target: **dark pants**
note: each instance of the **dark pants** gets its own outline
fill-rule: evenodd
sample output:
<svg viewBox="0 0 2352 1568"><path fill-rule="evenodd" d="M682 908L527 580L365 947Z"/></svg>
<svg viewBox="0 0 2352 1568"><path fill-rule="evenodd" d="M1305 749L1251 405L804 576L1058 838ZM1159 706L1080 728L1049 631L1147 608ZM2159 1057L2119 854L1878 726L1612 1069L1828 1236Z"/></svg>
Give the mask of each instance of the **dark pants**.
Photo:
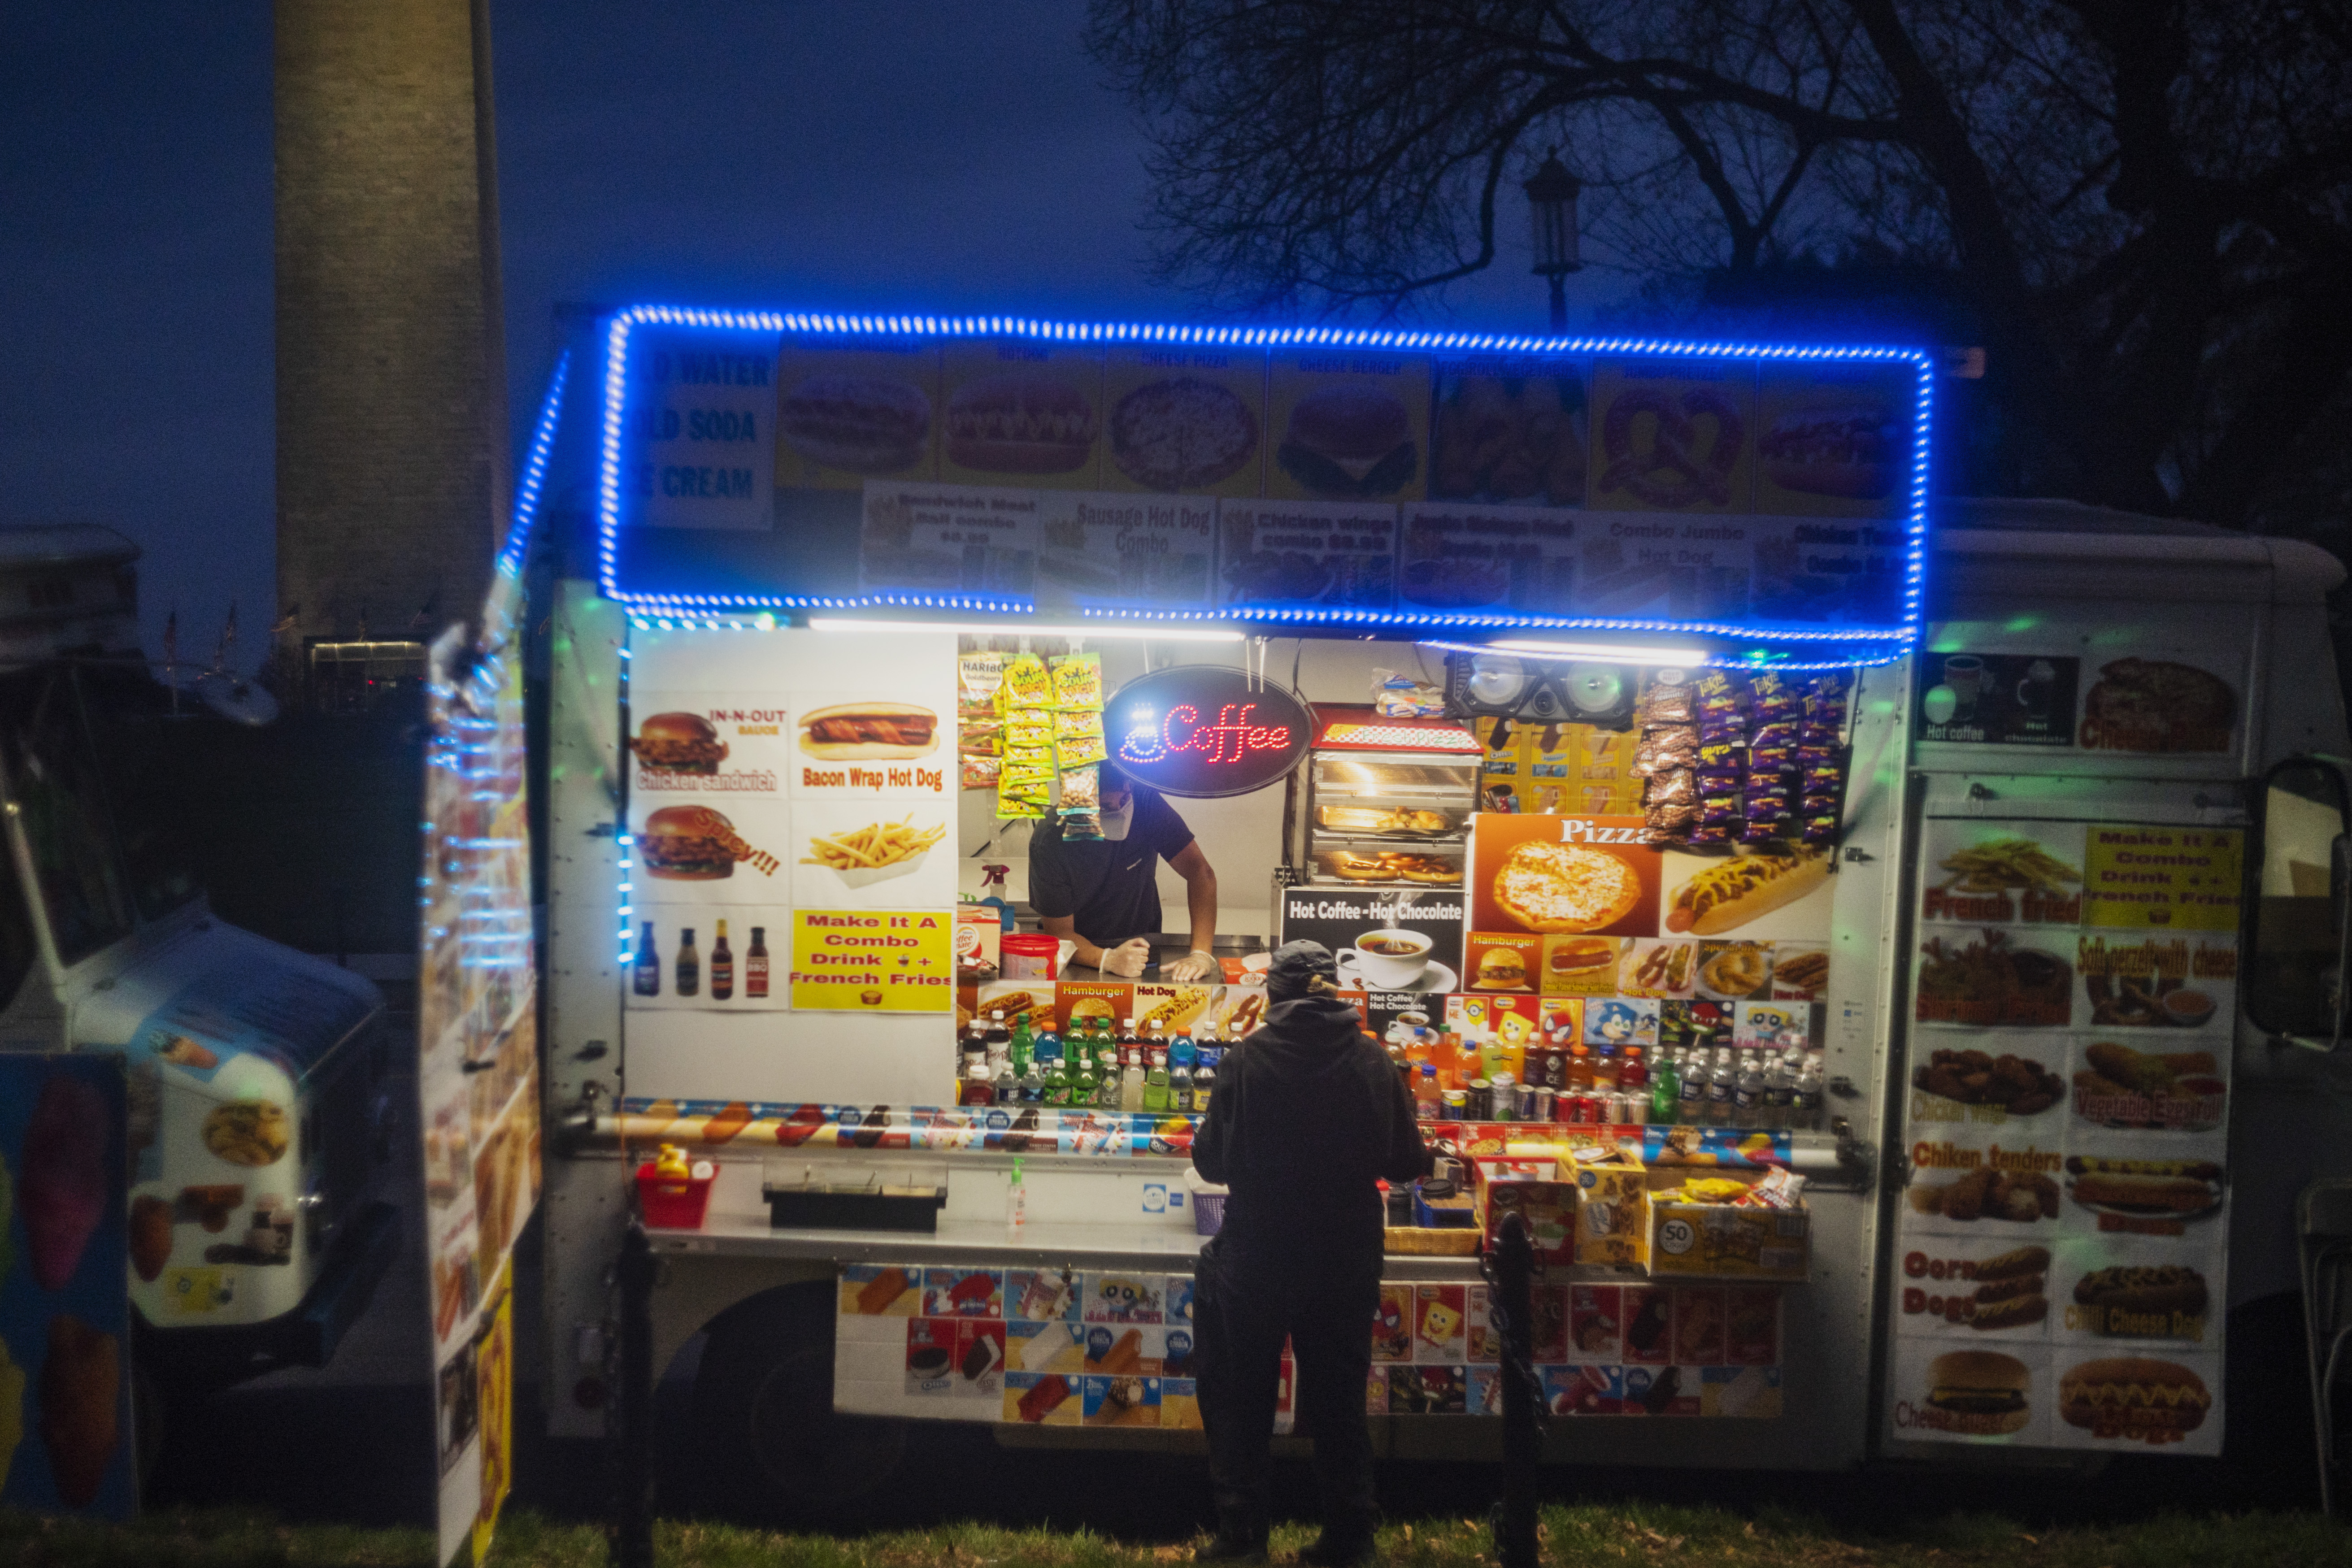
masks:
<svg viewBox="0 0 2352 1568"><path fill-rule="evenodd" d="M1380 1257L1329 1265L1295 1256L1265 1261L1223 1250L1214 1241L1202 1252L1195 1281L1197 1394L1210 1451L1213 1493L1222 1532L1261 1539L1268 1530L1267 1474L1284 1341L1290 1342L1295 1364L1297 1429L1313 1438L1313 1458L1326 1529L1370 1531L1376 1513L1372 1452L1365 1416L1372 1321L1379 1302Z"/></svg>

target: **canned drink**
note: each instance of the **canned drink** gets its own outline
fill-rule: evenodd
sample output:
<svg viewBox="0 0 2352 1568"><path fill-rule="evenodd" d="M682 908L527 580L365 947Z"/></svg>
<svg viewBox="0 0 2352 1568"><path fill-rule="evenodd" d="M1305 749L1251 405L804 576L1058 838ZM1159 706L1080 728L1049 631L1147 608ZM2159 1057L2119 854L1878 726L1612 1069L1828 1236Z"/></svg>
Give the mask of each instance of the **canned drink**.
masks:
<svg viewBox="0 0 2352 1568"><path fill-rule="evenodd" d="M1544 1093L1539 1088L1521 1084L1516 1091L1516 1100L1517 1120L1523 1122L1538 1121L1547 1119L1538 1114L1538 1096Z"/></svg>
<svg viewBox="0 0 2352 1568"><path fill-rule="evenodd" d="M1538 1087L1530 1091L1533 1096L1533 1109L1528 1120L1539 1122L1550 1122L1555 1117L1555 1092L1548 1087Z"/></svg>
<svg viewBox="0 0 2352 1568"><path fill-rule="evenodd" d="M1643 1093L1628 1093L1627 1105L1622 1120L1630 1125L1644 1125L1648 1122L1650 1105L1650 1096Z"/></svg>
<svg viewBox="0 0 2352 1568"><path fill-rule="evenodd" d="M1491 1121L1493 1116L1492 1085L1489 1079L1476 1077L1468 1084L1468 1118L1474 1121Z"/></svg>
<svg viewBox="0 0 2352 1568"><path fill-rule="evenodd" d="M1565 1097L1560 1102L1567 1107L1565 1114L1560 1117L1561 1121L1577 1125L1587 1125L1592 1121L1592 1104L1590 1097L1582 1096Z"/></svg>
<svg viewBox="0 0 2352 1568"><path fill-rule="evenodd" d="M1468 1093L1465 1089L1444 1089L1442 1097L1445 1120L1458 1122L1468 1120Z"/></svg>
<svg viewBox="0 0 2352 1568"><path fill-rule="evenodd" d="M1556 1092L1566 1088L1569 1052L1564 1046L1554 1046L1547 1051L1545 1065L1547 1085Z"/></svg>

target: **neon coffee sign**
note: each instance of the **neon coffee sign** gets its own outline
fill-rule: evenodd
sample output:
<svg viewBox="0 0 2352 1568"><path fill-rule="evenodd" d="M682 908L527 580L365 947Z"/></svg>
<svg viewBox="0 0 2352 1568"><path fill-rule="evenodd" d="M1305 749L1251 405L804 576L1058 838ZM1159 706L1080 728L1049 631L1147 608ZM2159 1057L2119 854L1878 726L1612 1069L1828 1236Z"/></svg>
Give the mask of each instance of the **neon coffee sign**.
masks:
<svg viewBox="0 0 2352 1568"><path fill-rule="evenodd" d="M1117 764L1132 778L1171 795L1203 797L1243 794L1278 780L1289 773L1307 751L1314 725L1308 710L1290 692L1255 681L1241 668L1192 665L1155 671L1122 687L1106 705L1106 729Z"/></svg>

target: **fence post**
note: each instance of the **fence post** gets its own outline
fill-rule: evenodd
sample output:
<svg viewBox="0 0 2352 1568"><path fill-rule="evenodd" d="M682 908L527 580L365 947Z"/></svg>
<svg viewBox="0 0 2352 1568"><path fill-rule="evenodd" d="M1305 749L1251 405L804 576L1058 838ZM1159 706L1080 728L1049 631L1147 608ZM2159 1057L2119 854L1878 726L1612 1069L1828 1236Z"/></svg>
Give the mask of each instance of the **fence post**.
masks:
<svg viewBox="0 0 2352 1568"><path fill-rule="evenodd" d="M1495 1539L1501 1568L1537 1568L1536 1474L1541 1442L1532 1350L1532 1302L1533 1247L1523 1217L1514 1211L1502 1219L1496 1248L1496 1288L1505 1308L1499 1374L1503 1406L1503 1495Z"/></svg>
<svg viewBox="0 0 2352 1568"><path fill-rule="evenodd" d="M620 1302L618 1419L619 1479L614 1531L614 1568L653 1568L653 1381L650 1299L658 1267L642 1222L632 1220L625 1237L617 1267Z"/></svg>

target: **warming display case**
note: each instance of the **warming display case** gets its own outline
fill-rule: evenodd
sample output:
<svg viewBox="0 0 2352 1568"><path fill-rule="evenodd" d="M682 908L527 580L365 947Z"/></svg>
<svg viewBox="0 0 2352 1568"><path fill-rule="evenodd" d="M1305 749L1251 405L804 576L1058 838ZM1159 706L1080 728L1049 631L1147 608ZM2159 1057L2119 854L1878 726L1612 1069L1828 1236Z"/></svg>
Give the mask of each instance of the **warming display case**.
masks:
<svg viewBox="0 0 2352 1568"><path fill-rule="evenodd" d="M1459 721L1400 719L1376 715L1369 706L1316 704L1316 736L1308 757L1304 799L1305 865L1309 881L1319 884L1381 883L1459 887L1470 816L1475 811L1481 748Z"/></svg>

